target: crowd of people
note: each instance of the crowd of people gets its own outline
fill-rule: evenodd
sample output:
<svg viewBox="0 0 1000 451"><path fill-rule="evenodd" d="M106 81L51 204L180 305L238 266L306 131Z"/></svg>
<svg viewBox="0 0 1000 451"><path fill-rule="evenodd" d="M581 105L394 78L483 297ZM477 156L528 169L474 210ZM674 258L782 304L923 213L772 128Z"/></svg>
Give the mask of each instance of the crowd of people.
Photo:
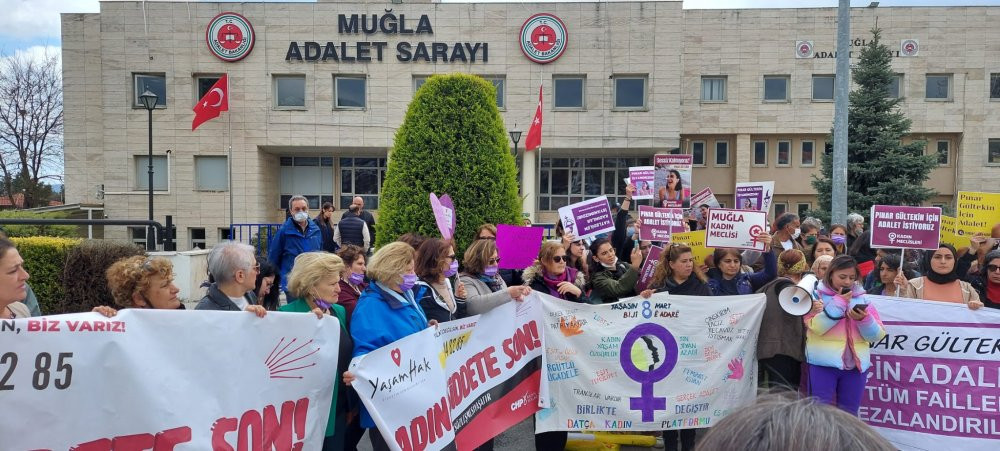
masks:
<svg viewBox="0 0 1000 451"><path fill-rule="evenodd" d="M232 242L218 243L209 254L207 291L195 310L245 311L262 318L272 311L311 313L320 318L335 316L341 327L340 362L323 450L355 449L367 429L374 450L390 449L349 385L354 379L346 367L351 360L437 323L484 313L505 303L521 301L534 290L570 302L602 304L634 296L648 297L657 292L695 296L720 296L766 293L767 301L757 349L762 384L774 390L801 391L856 416L870 363L869 346L886 334L877 310L866 296L886 295L965 304L969 309L1000 308L1000 223L990 237L976 234L962 250L943 243L938 249L915 254L869 247L863 217L851 214L846 224L825 224L787 212L774 219L771 232L757 237L764 250L715 249L704 261L697 261L688 243L653 243L639 239L642 222L631 219L633 185L620 205L616 205L614 232L591 240L580 240L556 226L556 238L542 243L534 265L518 270L501 270L495 225L479 226L475 240L459 256L453 241L409 233L371 253L374 220L358 198L336 226L332 224L333 207L324 206L319 216L310 220L307 199L293 196L288 205L289 217L268 245L268 258L256 257L253 246ZM183 309L170 262L166 258L139 256L122 259L105 270L110 291L117 309ZM0 238L0 319L30 317L28 277L17 249L10 241ZM803 318L787 314L776 304L779 290L814 275L812 310ZM666 450L695 448L695 429L663 431ZM652 245L664 245L654 274L645 289L638 289L641 268ZM567 440L566 432L548 432L535 435L536 450L563 449ZM94 308L108 317L117 314L112 306ZM694 219L684 227L700 230L705 224ZM858 433L842 440L861 440L868 436ZM743 427L753 427L755 419L747 417ZM708 435L723 444L729 437ZM493 449L491 441L480 449Z"/></svg>

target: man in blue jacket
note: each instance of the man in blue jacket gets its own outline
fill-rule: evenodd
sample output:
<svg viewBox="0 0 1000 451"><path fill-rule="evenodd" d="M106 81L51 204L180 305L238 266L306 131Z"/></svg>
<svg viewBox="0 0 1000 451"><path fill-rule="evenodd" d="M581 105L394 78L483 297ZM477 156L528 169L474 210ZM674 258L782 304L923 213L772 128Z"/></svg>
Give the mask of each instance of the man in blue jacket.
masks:
<svg viewBox="0 0 1000 451"><path fill-rule="evenodd" d="M322 250L322 234L315 222L310 220L308 202L305 197L298 195L292 197L289 201L288 208L291 215L278 230L268 245L268 259L279 271L281 283L281 289L285 291L287 284L287 274L291 271L295 258L301 253L318 251Z"/></svg>

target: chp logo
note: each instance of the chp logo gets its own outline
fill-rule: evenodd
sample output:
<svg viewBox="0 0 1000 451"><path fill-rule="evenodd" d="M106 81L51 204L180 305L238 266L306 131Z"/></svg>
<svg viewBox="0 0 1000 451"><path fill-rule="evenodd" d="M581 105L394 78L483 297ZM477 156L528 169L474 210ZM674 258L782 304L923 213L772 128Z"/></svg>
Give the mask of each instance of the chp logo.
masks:
<svg viewBox="0 0 1000 451"><path fill-rule="evenodd" d="M914 39L905 39L901 41L900 50L900 55L906 57L913 57L918 55L919 51L919 44L918 40Z"/></svg>
<svg viewBox="0 0 1000 451"><path fill-rule="evenodd" d="M254 31L249 21L242 15L231 12L223 12L211 20L206 31L206 42L210 50L215 56L224 61L231 62L239 61L249 55L253 48L255 40Z"/></svg>
<svg viewBox="0 0 1000 451"><path fill-rule="evenodd" d="M567 33L566 28L562 21L554 15L546 13L540 13L532 16L526 20L522 26L520 34L520 43L522 51L527 58L534 62L541 64L546 64L556 60L563 54L567 44Z"/></svg>
<svg viewBox="0 0 1000 451"><path fill-rule="evenodd" d="M797 58L812 58L814 54L813 49L813 41L796 41L795 54Z"/></svg>

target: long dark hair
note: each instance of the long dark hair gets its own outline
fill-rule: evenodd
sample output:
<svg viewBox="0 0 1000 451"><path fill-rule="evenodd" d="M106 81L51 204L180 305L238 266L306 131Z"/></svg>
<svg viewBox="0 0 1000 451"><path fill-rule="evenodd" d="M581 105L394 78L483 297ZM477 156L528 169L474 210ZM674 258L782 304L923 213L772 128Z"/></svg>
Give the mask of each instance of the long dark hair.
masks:
<svg viewBox="0 0 1000 451"><path fill-rule="evenodd" d="M856 275L856 279L855 283L857 283L860 278L860 272L857 261L852 256L844 254L840 254L833 258L823 279L823 284L828 288L832 289L832 274L836 271L847 269L854 269Z"/></svg>
<svg viewBox="0 0 1000 451"><path fill-rule="evenodd" d="M598 252L604 244L608 244L612 246L612 250L614 251L614 247L608 238L598 238L589 247L591 257L594 261L588 263L591 276L606 269L601 263L598 257ZM614 271L615 267L608 270Z"/></svg>
<svg viewBox="0 0 1000 451"><path fill-rule="evenodd" d="M682 191L683 187L683 181L681 175L679 171L675 169L670 169L669 172L674 174L677 178L677 181L673 188L673 190L678 192Z"/></svg>
<svg viewBox="0 0 1000 451"><path fill-rule="evenodd" d="M259 270L256 278L254 292L255 294L259 292L261 286L264 278L273 276L274 280L270 289L267 295L257 301L267 310L272 311L277 310L279 305L280 289L280 275L274 266L265 258L257 255L256 261L259 266Z"/></svg>

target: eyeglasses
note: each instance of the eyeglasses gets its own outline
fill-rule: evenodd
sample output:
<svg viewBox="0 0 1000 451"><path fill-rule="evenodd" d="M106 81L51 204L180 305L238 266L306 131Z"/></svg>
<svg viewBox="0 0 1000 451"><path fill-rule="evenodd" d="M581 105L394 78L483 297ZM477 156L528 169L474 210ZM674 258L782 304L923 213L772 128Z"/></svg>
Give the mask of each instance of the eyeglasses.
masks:
<svg viewBox="0 0 1000 451"><path fill-rule="evenodd" d="M564 262L564 261L568 263L568 257L564 256L553 256L552 259L553 262L558 263Z"/></svg>
<svg viewBox="0 0 1000 451"><path fill-rule="evenodd" d="M453 261L456 259L456 255L454 254L444 257L447 259Z"/></svg>
<svg viewBox="0 0 1000 451"><path fill-rule="evenodd" d="M500 262L500 258L492 258L488 260L488 263L492 265L493 264L497 264Z"/></svg>
<svg viewBox="0 0 1000 451"><path fill-rule="evenodd" d="M1000 266L991 264L989 265L987 265L986 268L987 272L1000 272Z"/></svg>

